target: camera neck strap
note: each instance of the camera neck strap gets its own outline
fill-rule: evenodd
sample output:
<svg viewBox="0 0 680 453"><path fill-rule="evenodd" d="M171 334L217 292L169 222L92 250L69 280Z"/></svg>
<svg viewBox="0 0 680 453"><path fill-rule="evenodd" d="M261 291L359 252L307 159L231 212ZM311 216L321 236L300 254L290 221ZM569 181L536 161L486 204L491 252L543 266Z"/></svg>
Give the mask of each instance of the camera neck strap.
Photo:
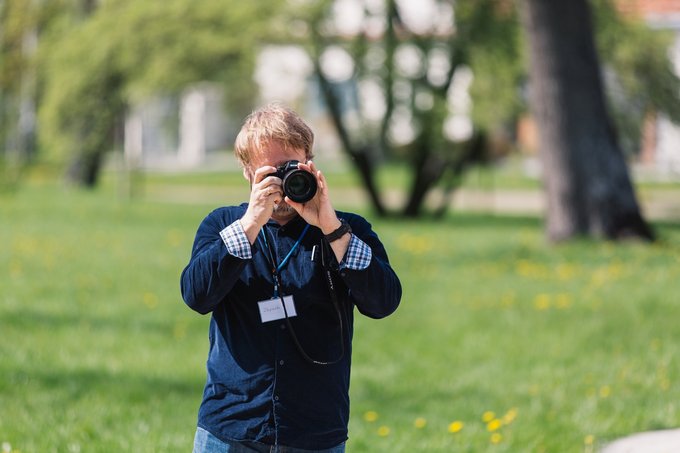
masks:
<svg viewBox="0 0 680 453"><path fill-rule="evenodd" d="M264 249L268 251L274 285L274 298L278 298L281 303L285 317L285 321L294 343L299 352L306 361L315 365L332 365L340 362L343 358L345 353L344 342L344 326L343 319L333 281L330 266L328 263L329 255L331 254L330 245L325 239L322 239L321 248L321 260L331 300L339 320L340 336L340 344L341 350L339 355L336 359L329 361L322 361L314 359L307 354L300 342L290 321L283 296L279 291L280 286L280 272L298 247L309 228L309 224L307 224L297 241L283 260L277 265L273 248L267 238L266 226L262 228L258 237L264 245Z"/></svg>
<svg viewBox="0 0 680 453"><path fill-rule="evenodd" d="M272 245L271 247L267 238L266 226L261 229L258 238L263 243L263 249L268 252L268 261L271 266L271 270L274 281L274 298L279 297L280 277L280 273L296 250L300 245L310 226L309 224L306 224L302 232L291 249L281 262L277 266L276 262L276 258Z"/></svg>

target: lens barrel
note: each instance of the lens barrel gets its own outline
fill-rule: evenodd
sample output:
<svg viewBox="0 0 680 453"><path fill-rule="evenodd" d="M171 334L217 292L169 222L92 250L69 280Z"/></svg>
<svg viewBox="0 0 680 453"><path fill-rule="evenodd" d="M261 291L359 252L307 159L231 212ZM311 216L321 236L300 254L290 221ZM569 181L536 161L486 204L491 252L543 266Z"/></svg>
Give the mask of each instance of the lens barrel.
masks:
<svg viewBox="0 0 680 453"><path fill-rule="evenodd" d="M298 169L298 161L293 160L285 163L279 167L274 175L282 179L282 186L284 194L294 202L304 203L310 200L315 196L317 189L317 183L315 175L305 170Z"/></svg>

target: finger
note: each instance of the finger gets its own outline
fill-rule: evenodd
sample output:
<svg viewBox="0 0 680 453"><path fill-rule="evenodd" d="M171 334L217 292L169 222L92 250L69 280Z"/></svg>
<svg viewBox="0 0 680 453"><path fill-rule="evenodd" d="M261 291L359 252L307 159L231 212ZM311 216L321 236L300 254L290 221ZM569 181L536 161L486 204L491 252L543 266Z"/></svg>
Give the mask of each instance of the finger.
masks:
<svg viewBox="0 0 680 453"><path fill-rule="evenodd" d="M320 170L316 172L316 174L317 178L319 187L325 192L327 188L327 183L325 177L321 171Z"/></svg>
<svg viewBox="0 0 680 453"><path fill-rule="evenodd" d="M304 164L300 163L298 167L299 168L303 169L315 175L317 179L317 183L321 184L322 182L319 178L320 171L318 170L317 169L313 161L311 161L311 160Z"/></svg>
<svg viewBox="0 0 680 453"><path fill-rule="evenodd" d="M253 177L255 185L256 184L261 182L265 179L271 174L276 172L277 171L275 167L271 166L264 166L255 170L254 177Z"/></svg>
<svg viewBox="0 0 680 453"><path fill-rule="evenodd" d="M263 188L263 190L266 196L271 197L269 196L276 195L281 197L283 196L283 192L280 186L276 185L270 185Z"/></svg>
<svg viewBox="0 0 680 453"><path fill-rule="evenodd" d="M300 162L299 164L298 162L298 169L313 173L314 173L309 164L309 161L308 163L304 163Z"/></svg>

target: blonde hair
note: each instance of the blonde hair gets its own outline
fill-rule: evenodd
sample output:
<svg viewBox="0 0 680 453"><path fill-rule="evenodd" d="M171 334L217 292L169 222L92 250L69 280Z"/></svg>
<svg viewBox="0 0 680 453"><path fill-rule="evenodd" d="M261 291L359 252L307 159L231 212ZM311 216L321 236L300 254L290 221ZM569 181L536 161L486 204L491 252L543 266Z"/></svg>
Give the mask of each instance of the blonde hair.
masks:
<svg viewBox="0 0 680 453"><path fill-rule="evenodd" d="M271 142L279 143L284 149L299 149L304 151L307 161L313 157L312 150L314 135L311 129L297 113L282 104L274 102L266 105L252 112L245 120L236 138L234 150L239 163L245 168L249 166L254 155L262 153L266 145Z"/></svg>

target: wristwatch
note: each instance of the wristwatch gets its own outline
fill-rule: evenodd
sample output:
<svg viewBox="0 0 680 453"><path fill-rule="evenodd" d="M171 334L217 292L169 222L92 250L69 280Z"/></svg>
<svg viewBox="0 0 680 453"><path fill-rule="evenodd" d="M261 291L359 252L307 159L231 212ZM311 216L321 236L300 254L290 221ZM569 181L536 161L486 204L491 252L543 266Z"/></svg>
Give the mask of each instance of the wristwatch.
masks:
<svg viewBox="0 0 680 453"><path fill-rule="evenodd" d="M350 226L344 219L340 219L341 225L337 229L330 233L324 236L326 240L330 243L339 239L347 233L353 232Z"/></svg>

